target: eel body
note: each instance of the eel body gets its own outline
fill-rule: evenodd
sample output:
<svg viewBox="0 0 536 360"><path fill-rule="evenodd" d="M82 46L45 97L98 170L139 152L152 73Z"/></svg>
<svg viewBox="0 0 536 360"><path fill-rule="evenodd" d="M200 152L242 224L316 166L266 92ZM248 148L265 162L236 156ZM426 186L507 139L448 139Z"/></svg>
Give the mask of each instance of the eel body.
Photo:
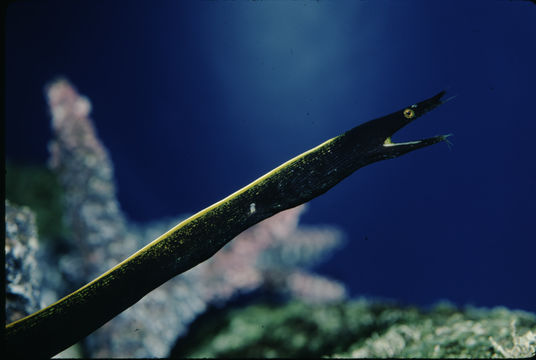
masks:
<svg viewBox="0 0 536 360"><path fill-rule="evenodd" d="M114 267L86 285L49 306L20 320L7 325L5 329L6 349L9 357L51 357L80 340L138 301L149 292L175 276L184 272L212 256L222 247L240 233L255 224L279 212L306 202L324 193L358 169L374 162L399 156L411 151L443 141L447 136L438 136L416 141L393 143L390 138L396 131L444 102L442 98L444 91L431 98L404 108L389 115L366 122L291 159L239 190L180 223Z"/></svg>

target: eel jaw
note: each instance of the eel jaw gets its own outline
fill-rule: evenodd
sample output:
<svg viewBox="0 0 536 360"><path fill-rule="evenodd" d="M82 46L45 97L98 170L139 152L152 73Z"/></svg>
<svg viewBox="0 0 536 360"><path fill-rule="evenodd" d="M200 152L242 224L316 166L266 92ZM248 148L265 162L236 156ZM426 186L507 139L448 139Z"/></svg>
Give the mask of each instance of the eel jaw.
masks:
<svg viewBox="0 0 536 360"><path fill-rule="evenodd" d="M390 137L385 140L382 146L386 149L384 151L388 157L396 157L404 154L411 151L431 145L444 141L448 141L447 138L453 134L448 134L446 135L441 135L428 138L420 140L396 143L392 143Z"/></svg>
<svg viewBox="0 0 536 360"><path fill-rule="evenodd" d="M374 147L381 153L383 158L392 158L397 157L411 151L431 145L446 140L449 135L440 135L420 140L403 142L393 143L391 139L392 135L405 126L442 104L452 99L453 97L448 98L444 100L440 99L444 96L445 91L441 91L433 97L407 107L389 115L371 121L363 125L363 130L369 133L374 132Z"/></svg>

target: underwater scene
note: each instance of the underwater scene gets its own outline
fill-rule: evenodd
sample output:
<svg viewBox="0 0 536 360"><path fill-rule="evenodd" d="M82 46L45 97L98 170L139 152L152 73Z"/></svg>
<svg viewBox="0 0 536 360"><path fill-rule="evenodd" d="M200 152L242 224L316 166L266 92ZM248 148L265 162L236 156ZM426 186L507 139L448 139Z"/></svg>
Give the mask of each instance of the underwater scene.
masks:
<svg viewBox="0 0 536 360"><path fill-rule="evenodd" d="M329 357L352 358L528 358L536 354L536 299L535 274L536 164L532 142L535 132L536 1L519 0L439 2L424 1L232 0L179 1L14 1L5 7L5 336L8 357L107 358Z"/></svg>

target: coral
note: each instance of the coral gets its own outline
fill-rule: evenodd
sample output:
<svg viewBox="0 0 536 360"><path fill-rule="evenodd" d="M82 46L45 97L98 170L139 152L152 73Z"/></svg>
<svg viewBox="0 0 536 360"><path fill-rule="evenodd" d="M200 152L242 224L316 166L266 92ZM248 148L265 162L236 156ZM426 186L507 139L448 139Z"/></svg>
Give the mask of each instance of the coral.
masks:
<svg viewBox="0 0 536 360"><path fill-rule="evenodd" d="M64 191L63 203L65 222L71 232L71 239L78 255L62 259L60 265L64 272L74 275L73 282L83 283L101 274L103 267L108 267L110 258L124 257L123 251L109 253L117 248L106 246L113 242L121 242L121 246L129 252L136 250L136 243L125 238L126 223L116 198L116 192L113 177L113 168L109 155L97 136L93 123L89 117L91 105L88 99L79 95L66 79L59 79L46 86L46 93L52 119L52 128L55 136L49 145L50 154L49 165L55 172Z"/></svg>
<svg viewBox="0 0 536 360"><path fill-rule="evenodd" d="M534 356L534 331L536 327L536 315L520 311L511 311L503 308L485 309L468 308L461 310L453 306L438 305L429 311L424 311L389 303L361 299L337 303L311 304L295 301L282 305L266 304L254 304L242 309L233 309L207 317L200 317L192 326L192 330L185 339L180 340L172 353L172 357L188 357L203 358L224 357L228 358L243 357L304 357L383 358L387 357L408 358L436 358L459 357L465 358L516 357ZM507 326L514 321L519 325L517 332L524 332L524 336L517 336L514 328ZM511 336L514 343L510 349L505 346Z"/></svg>
<svg viewBox="0 0 536 360"><path fill-rule="evenodd" d="M340 283L336 282L331 279L297 270L287 274L285 286L292 295L293 297L301 299L306 302L315 303L323 303L337 301L344 299L347 295L346 288Z"/></svg>
<svg viewBox="0 0 536 360"><path fill-rule="evenodd" d="M6 314L6 324L15 321L40 309L42 305L41 302L41 288L42 278L36 257L38 249L37 233L35 223L35 216L31 210L27 207L18 207L11 205L6 199L5 204L5 244L6 302L5 306Z"/></svg>
<svg viewBox="0 0 536 360"><path fill-rule="evenodd" d="M298 221L304 207L300 206L280 213L243 232L210 259L154 290L133 306L100 328L86 339L88 355L99 357L165 357L178 336L185 333L189 324L211 304L224 302L238 294L264 286L314 302L334 301L346 298L346 290L342 284L307 271L305 267L315 263L340 244L341 234L336 229L327 227L300 227ZM63 273L80 283L91 280L178 223L178 219L145 226L127 223L116 198L112 165L109 155L98 138L89 114L91 107L88 99L79 95L66 79L59 79L46 87L55 138L50 145L50 166L56 172L64 190L64 211L77 251L61 258L60 266Z"/></svg>
<svg viewBox="0 0 536 360"><path fill-rule="evenodd" d="M243 232L223 248L213 258L184 274L189 277L194 277L201 288L200 292L207 302L231 297L236 291L252 290L264 284L289 293L293 296L305 298L310 301L339 300L346 296L345 288L339 283L313 275L299 268L316 262L340 244L341 233L332 228L298 227L299 218L305 207L298 207L281 212Z"/></svg>
<svg viewBox="0 0 536 360"><path fill-rule="evenodd" d="M516 326L515 328L516 319L512 319L510 326L511 330L512 343L513 343L511 348L504 347L495 341L491 335L489 338L489 340L492 344L496 353L494 357L514 358L533 357L536 355L536 332L528 330L524 335L518 336L516 332Z"/></svg>

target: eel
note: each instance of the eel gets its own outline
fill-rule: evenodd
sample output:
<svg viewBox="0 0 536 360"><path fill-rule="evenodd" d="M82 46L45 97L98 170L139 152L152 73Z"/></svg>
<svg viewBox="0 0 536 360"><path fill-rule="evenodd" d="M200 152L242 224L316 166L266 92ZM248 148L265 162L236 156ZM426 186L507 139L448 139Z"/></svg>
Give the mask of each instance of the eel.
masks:
<svg viewBox="0 0 536 360"><path fill-rule="evenodd" d="M385 116L366 122L307 151L287 161L246 186L183 221L117 265L84 286L42 310L5 326L6 351L9 357L51 357L77 342L134 304L151 291L175 276L188 270L212 256L227 243L243 231L257 223L281 211L304 203L324 193L358 169L381 160L394 158L415 150L446 140L449 135L441 135L415 141L393 143L391 137L397 131L429 111L450 99L442 100L444 92Z"/></svg>

